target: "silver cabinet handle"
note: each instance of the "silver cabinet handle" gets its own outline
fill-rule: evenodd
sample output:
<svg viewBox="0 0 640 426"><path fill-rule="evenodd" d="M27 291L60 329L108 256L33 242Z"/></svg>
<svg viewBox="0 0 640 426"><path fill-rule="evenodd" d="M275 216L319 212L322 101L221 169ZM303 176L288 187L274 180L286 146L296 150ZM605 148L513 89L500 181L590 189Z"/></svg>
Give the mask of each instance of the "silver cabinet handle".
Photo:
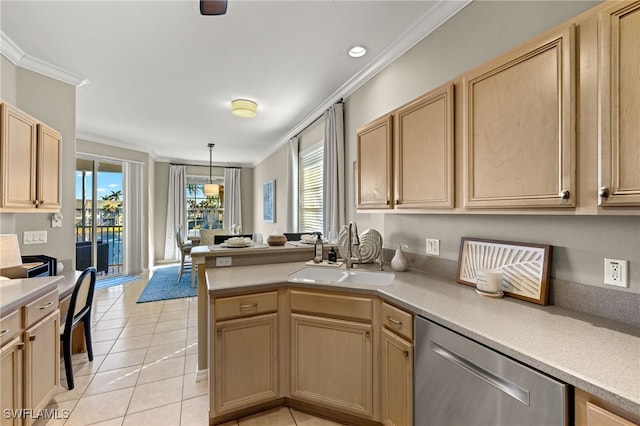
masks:
<svg viewBox="0 0 640 426"><path fill-rule="evenodd" d="M37 336L33 335L29 337L29 341L35 341Z"/></svg>
<svg viewBox="0 0 640 426"><path fill-rule="evenodd" d="M0 338L7 334L8 333L10 329L4 329L6 330L2 330L0 333Z"/></svg>
<svg viewBox="0 0 640 426"><path fill-rule="evenodd" d="M409 357L409 352L408 350L404 350L403 353L404 357L407 358Z"/></svg>
<svg viewBox="0 0 640 426"><path fill-rule="evenodd" d="M599 196L602 198L608 198L610 195L609 188L607 187L601 187L599 190Z"/></svg>
<svg viewBox="0 0 640 426"><path fill-rule="evenodd" d="M402 325L402 321L395 319L389 315L387 315L386 318L388 321L394 324L398 325Z"/></svg>
<svg viewBox="0 0 640 426"><path fill-rule="evenodd" d="M51 301L49 302L45 305L44 305L39 308L40 310L44 310L52 306L54 303L55 302Z"/></svg>
<svg viewBox="0 0 640 426"><path fill-rule="evenodd" d="M440 345L433 341L431 341L433 351L444 358L455 364L506 394L526 405L529 406L529 391L523 389L514 383L509 381L504 378L497 376L458 354Z"/></svg>
<svg viewBox="0 0 640 426"><path fill-rule="evenodd" d="M241 310L249 309L253 308L257 308L257 302L255 302L251 304L241 304L240 307Z"/></svg>
<svg viewBox="0 0 640 426"><path fill-rule="evenodd" d="M564 199L569 199L570 197L570 191L566 190L562 190L560 193L561 198Z"/></svg>

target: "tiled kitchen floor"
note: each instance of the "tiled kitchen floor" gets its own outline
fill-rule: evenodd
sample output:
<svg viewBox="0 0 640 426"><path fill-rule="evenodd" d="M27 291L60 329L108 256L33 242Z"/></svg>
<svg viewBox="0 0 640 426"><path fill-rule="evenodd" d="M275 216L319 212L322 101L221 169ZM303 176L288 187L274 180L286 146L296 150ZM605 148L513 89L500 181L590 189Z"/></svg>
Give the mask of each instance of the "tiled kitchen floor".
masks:
<svg viewBox="0 0 640 426"><path fill-rule="evenodd" d="M43 426L99 425L103 426L122 425L176 426L180 425L199 426L208 425L208 380L195 381L197 362L197 298L171 300L139 304L135 303L148 280L144 279L123 285L97 290L94 297L94 317L93 336L94 361L89 363L86 354L74 355L74 367L75 389L67 391L63 361L61 361L61 387L47 408L58 413L71 412L67 419L39 419L34 425ZM228 422L223 426L245 426L274 425L335 426L339 424L283 407Z"/></svg>

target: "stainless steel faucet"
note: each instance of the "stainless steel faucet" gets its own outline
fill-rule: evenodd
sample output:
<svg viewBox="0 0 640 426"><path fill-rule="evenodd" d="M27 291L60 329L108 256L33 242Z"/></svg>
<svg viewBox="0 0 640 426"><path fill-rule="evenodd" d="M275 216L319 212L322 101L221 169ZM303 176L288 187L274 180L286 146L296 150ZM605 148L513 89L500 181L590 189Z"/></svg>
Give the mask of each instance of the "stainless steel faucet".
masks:
<svg viewBox="0 0 640 426"><path fill-rule="evenodd" d="M353 255L354 249L357 250L358 258L359 263L362 263L362 258L360 252L360 242L358 234L357 226L355 221L350 221L347 227L348 242L347 249L346 268L353 269ZM355 238L353 237L355 233Z"/></svg>

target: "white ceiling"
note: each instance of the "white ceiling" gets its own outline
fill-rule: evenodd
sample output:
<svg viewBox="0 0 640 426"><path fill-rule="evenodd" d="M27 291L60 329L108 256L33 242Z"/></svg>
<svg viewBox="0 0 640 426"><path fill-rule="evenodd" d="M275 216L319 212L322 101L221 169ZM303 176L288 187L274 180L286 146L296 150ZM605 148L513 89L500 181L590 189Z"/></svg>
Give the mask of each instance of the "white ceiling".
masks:
<svg viewBox="0 0 640 426"><path fill-rule="evenodd" d="M155 1L26 1L2 0L0 4L2 39L1 52L16 64L75 84L87 80L77 88L77 138L147 151L160 160L209 163L208 143L215 143L214 164L255 165L320 115L332 103L346 96L464 6L468 1L391 0L345 1L316 0L262 1L230 0L225 16L200 16L198 0ZM258 103L258 117L251 119L238 118L230 114L230 101L236 98L250 98ZM355 44L365 45L369 51L365 57L356 59L347 56L348 49Z"/></svg>

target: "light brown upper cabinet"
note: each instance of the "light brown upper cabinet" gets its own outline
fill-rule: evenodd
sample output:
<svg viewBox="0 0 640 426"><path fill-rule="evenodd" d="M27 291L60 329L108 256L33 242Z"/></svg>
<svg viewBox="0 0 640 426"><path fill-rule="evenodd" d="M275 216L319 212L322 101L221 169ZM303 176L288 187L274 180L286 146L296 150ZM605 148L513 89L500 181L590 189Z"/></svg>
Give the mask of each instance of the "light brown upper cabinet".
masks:
<svg viewBox="0 0 640 426"><path fill-rule="evenodd" d="M599 186L600 206L640 206L640 44L640 2L616 3L601 12L599 19L600 29L600 62L599 79L600 163Z"/></svg>
<svg viewBox="0 0 640 426"><path fill-rule="evenodd" d="M389 209L393 207L392 200L393 179L392 168L392 131L393 115L389 114L377 119L358 130L357 135L357 180L356 184L357 192L357 209Z"/></svg>
<svg viewBox="0 0 640 426"><path fill-rule="evenodd" d="M574 24L560 31L539 38L468 73L463 76L463 117L464 207L472 208L575 207L575 57Z"/></svg>
<svg viewBox="0 0 640 426"><path fill-rule="evenodd" d="M61 191L60 182L61 160L61 134L20 110L6 103L2 103L0 140L1 152L1 163L2 195L0 199L0 208L4 211L59 211L61 206Z"/></svg>
<svg viewBox="0 0 640 426"><path fill-rule="evenodd" d="M452 208L454 204L454 146L453 101L454 85L450 83L436 89L400 108L395 113L394 163L395 201L395 208L401 209L424 208Z"/></svg>

